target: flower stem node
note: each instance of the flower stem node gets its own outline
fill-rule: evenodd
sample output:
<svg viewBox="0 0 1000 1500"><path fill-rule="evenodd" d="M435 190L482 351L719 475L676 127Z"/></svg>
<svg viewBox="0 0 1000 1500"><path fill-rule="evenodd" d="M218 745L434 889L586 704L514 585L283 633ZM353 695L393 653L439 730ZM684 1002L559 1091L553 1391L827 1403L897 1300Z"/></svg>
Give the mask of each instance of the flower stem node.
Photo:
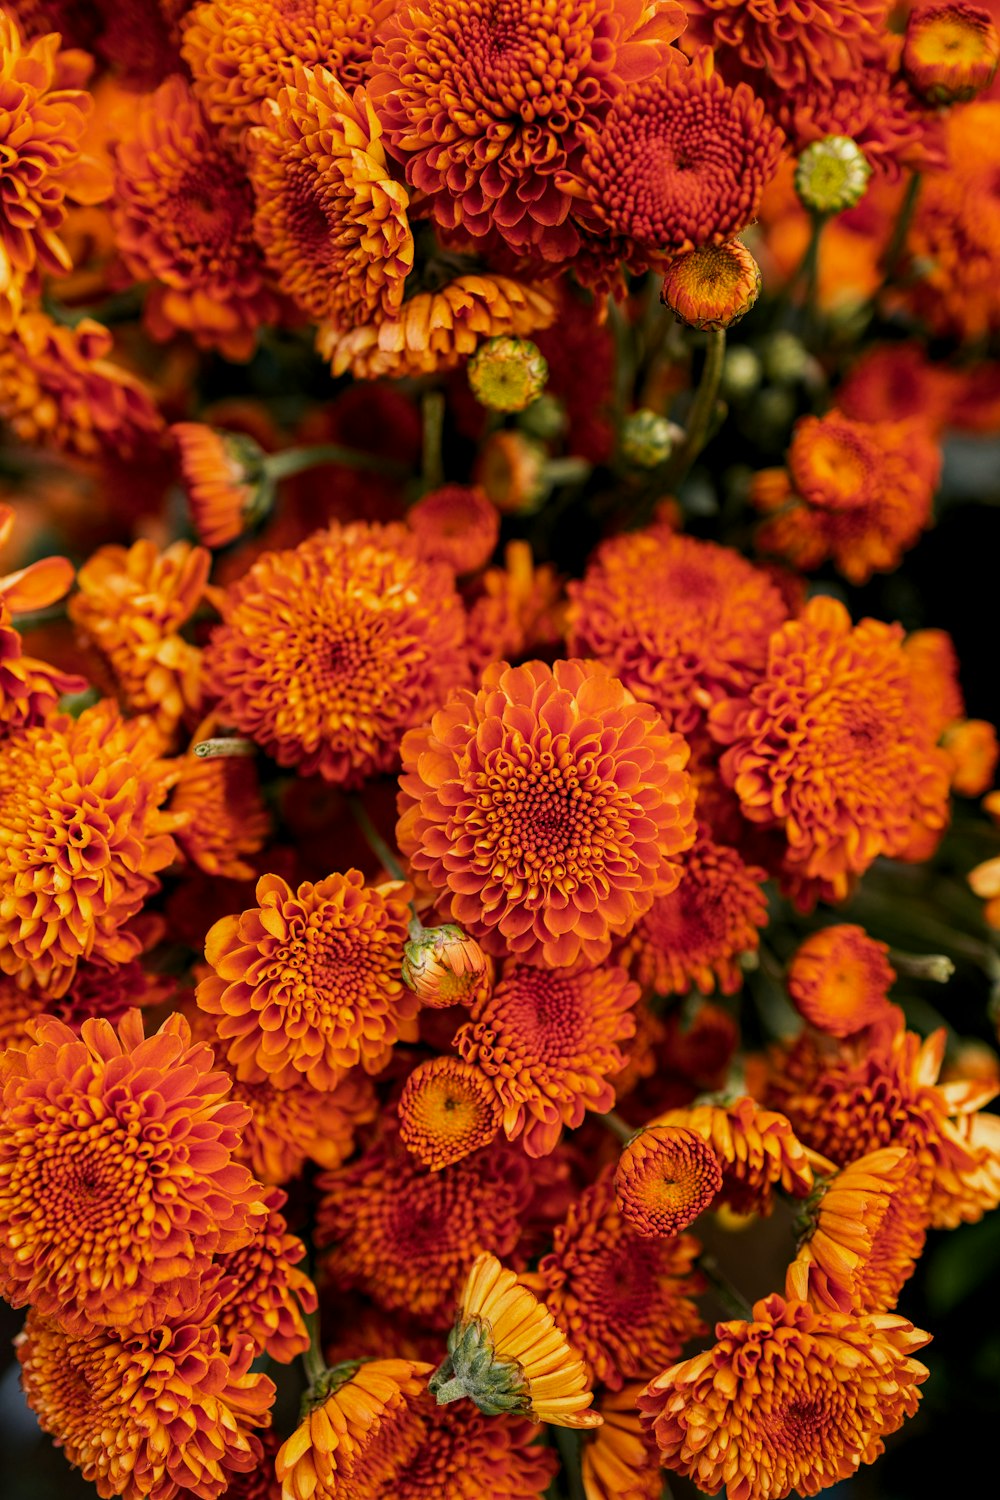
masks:
<svg viewBox="0 0 1000 1500"><path fill-rule="evenodd" d="M486 1416L525 1411L529 1404L524 1376L518 1362L496 1359L490 1328L478 1318L470 1322L455 1324L448 1337L448 1357L430 1378L429 1389L440 1405L464 1398L470 1399Z"/></svg>
<svg viewBox="0 0 1000 1500"><path fill-rule="evenodd" d="M621 436L621 453L629 464L637 468L652 469L667 461L684 435L681 428L663 416L648 408L641 408L627 415L622 425Z"/></svg>
<svg viewBox="0 0 1000 1500"><path fill-rule="evenodd" d="M797 194L804 207L813 213L824 217L842 212L855 206L865 194L871 174L871 166L864 153L854 140L848 137L830 135L812 143L800 154L795 170L794 183Z"/></svg>
<svg viewBox="0 0 1000 1500"><path fill-rule="evenodd" d="M542 394L548 377L548 365L536 344L529 340L506 336L496 336L483 343L469 361L467 370L470 387L481 405L496 412L513 412L525 410Z"/></svg>
<svg viewBox="0 0 1000 1500"><path fill-rule="evenodd" d="M707 245L675 257L668 266L661 289L660 299L683 324L702 331L724 329L736 324L756 303L762 284L761 270L752 254L740 240L734 239L720 245Z"/></svg>

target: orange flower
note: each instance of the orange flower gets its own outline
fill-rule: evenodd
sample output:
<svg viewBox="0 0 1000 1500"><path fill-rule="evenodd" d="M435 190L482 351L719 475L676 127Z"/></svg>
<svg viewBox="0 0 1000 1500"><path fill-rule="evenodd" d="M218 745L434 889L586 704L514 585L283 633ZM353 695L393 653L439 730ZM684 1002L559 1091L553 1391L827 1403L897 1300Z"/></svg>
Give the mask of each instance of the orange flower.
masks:
<svg viewBox="0 0 1000 1500"><path fill-rule="evenodd" d="M616 1170L614 1182L619 1210L635 1232L643 1236L675 1237L709 1207L723 1185L722 1168L709 1140L696 1130L652 1125L640 1131L624 1147Z"/></svg>
<svg viewBox="0 0 1000 1500"><path fill-rule="evenodd" d="M659 299L686 325L702 330L728 328L740 320L756 302L761 288L761 273L756 261L739 239L732 239L719 246L709 245L677 256L668 264Z"/></svg>
<svg viewBox="0 0 1000 1500"><path fill-rule="evenodd" d="M449 894L452 916L490 952L565 967L579 959L598 964L609 954L612 938L629 930L657 896L674 888L680 875L675 858L693 841L693 808L684 742L667 731L660 717L594 662L561 661L550 667L536 661L515 669L500 661L487 668L479 693L459 692L422 728L404 737L398 840L416 870L425 871L433 889Z"/></svg>
<svg viewBox="0 0 1000 1500"><path fill-rule="evenodd" d="M274 488L267 482L260 452L255 443L240 434L218 431L202 423L185 422L173 425L170 432L177 444L181 472L186 488L193 524L200 539L207 547L218 548L236 540L269 510Z"/></svg>
<svg viewBox="0 0 1000 1500"><path fill-rule="evenodd" d="M218 1033L237 1078L251 1083L269 1080L278 1088L293 1088L301 1078L320 1091L337 1084L347 1069L359 1063L372 1074L383 1068L392 1046L418 1010L418 1000L401 982L400 970L409 914L408 887L396 883L368 888L360 871L350 870L292 888L278 875L264 875L256 885L257 907L215 923L206 937L206 957L215 973L198 984L197 1001L202 1010L220 1018Z"/></svg>
<svg viewBox="0 0 1000 1500"><path fill-rule="evenodd" d="M561 638L561 582L552 565L534 566L530 545L521 539L508 542L504 550L504 567L489 568L476 583L467 618L467 648L473 670L478 676L495 659L514 660L543 647L555 645ZM497 438L513 434L499 433Z"/></svg>
<svg viewBox="0 0 1000 1500"><path fill-rule="evenodd" d="M477 572L487 564L496 547L499 536L500 516L481 487L448 484L426 495L407 512L407 521L416 538L421 555L435 561L445 562L459 575Z"/></svg>
<svg viewBox="0 0 1000 1500"><path fill-rule="evenodd" d="M935 433L948 424L959 387L952 370L930 360L923 345L915 340L870 346L858 357L837 389L837 409L850 419L864 423L898 422L907 418L919 418L927 430Z"/></svg>
<svg viewBox="0 0 1000 1500"><path fill-rule="evenodd" d="M522 1152L502 1142L436 1171L421 1165L406 1148L390 1118L381 1137L360 1159L336 1172L323 1174L318 1181L322 1193L318 1217L318 1244L334 1246L324 1262L328 1276L341 1290L359 1289L389 1313L406 1313L433 1328L448 1328L465 1276L477 1254L489 1246L505 1257L513 1253L522 1235L522 1219L533 1196L528 1162Z"/></svg>
<svg viewBox="0 0 1000 1500"><path fill-rule="evenodd" d="M692 35L709 43L717 50L724 75L752 76L762 87L769 83L775 91L806 90L834 79L851 78L878 38L884 20L885 0L813 0L807 13L793 0L706 0L685 0Z"/></svg>
<svg viewBox="0 0 1000 1500"><path fill-rule="evenodd" d="M12 621L12 614L43 609L62 600L73 584L73 567L67 558L49 556L0 578L0 732L37 725L53 710L62 694L80 692L86 688L85 680L23 654L21 638ZM14 523L14 510L0 502L0 549L8 542Z"/></svg>
<svg viewBox="0 0 1000 1500"><path fill-rule="evenodd" d="M0 334L11 334L26 302L38 298L44 274L64 274L72 269L71 257L59 234L67 215L66 199L92 205L106 197L111 185L102 164L82 153L92 99L83 89L69 87L63 71L67 54L59 54L59 35L38 36L30 42L21 36L16 15L0 11L0 226Z"/></svg>
<svg viewBox="0 0 1000 1500"><path fill-rule="evenodd" d="M416 918L409 926L410 937L405 946L402 973L403 980L417 995L423 1005L432 1008L445 1008L457 1004L471 1005L473 1001L491 990L494 978L494 964L475 940L453 923L427 929Z"/></svg>
<svg viewBox="0 0 1000 1500"><path fill-rule="evenodd" d="M952 762L951 785L953 791L963 796L977 797L988 791L993 784L999 754L996 729L988 722L980 720L965 720L951 726L945 733L942 743Z"/></svg>
<svg viewBox="0 0 1000 1500"><path fill-rule="evenodd" d="M30 1301L38 1312L83 1339L97 1328L147 1329L190 1308L214 1254L241 1247L264 1220L259 1185L232 1158L247 1109L226 1099L231 1082L223 1073L213 1072L210 1050L191 1044L190 1028L180 1014L172 1014L156 1034L145 1040L140 1012L132 1010L114 1030L106 1020L85 1020L79 1036L53 1016L34 1021L35 1045L25 1052L10 1051L2 1059L3 1116L0 1125L0 1210L9 1235L0 1253L4 1294L17 1307ZM20 1148L27 1137L34 1143L29 1155Z"/></svg>
<svg viewBox="0 0 1000 1500"><path fill-rule="evenodd" d="M622 83L649 76L658 69L683 26L682 8L672 2L652 8L638 0L577 0L568 12L562 0L509 0L500 12L485 11L473 0L401 0L380 30L369 89L392 151L404 162L408 184L428 196L431 213L443 227L482 237L495 229L515 250L534 250L550 261L571 257L578 237L567 221L570 201L558 182L558 172L571 161L587 128L599 122Z"/></svg>
<svg viewBox="0 0 1000 1500"><path fill-rule="evenodd" d="M532 1158L549 1154L555 1147L563 1126L579 1127L587 1110L603 1113L614 1105L614 1089L607 1079L626 1062L620 1044L634 1034L635 1024L631 1011L640 993L622 968L609 966L558 973L524 964L510 965L497 989L474 1004L470 1019L458 1032L454 1042L463 1057L491 1079L503 1108L502 1126L511 1141L523 1134L524 1149Z"/></svg>
<svg viewBox="0 0 1000 1500"><path fill-rule="evenodd" d="M682 1128L699 1134L710 1145L722 1169L722 1199L738 1213L771 1213L776 1188L794 1197L806 1197L813 1187L812 1154L796 1136L787 1117L762 1107L746 1096L721 1104L695 1104L689 1107L672 1109L650 1122L650 1127Z"/></svg>
<svg viewBox="0 0 1000 1500"><path fill-rule="evenodd" d="M426 1419L418 1451L394 1483L393 1500L479 1500L488 1495L491 1500L541 1500L559 1466L556 1451L538 1444L539 1426L517 1415L485 1416L470 1403L438 1406L428 1392L413 1403Z"/></svg>
<svg viewBox="0 0 1000 1500"><path fill-rule="evenodd" d="M303 1317L316 1311L318 1297L312 1281L298 1266L307 1252L300 1239L288 1233L286 1222L280 1211L286 1201L286 1193L274 1186L261 1195L267 1216L248 1244L219 1256L202 1284L203 1295L209 1293L213 1309L212 1320L224 1346L251 1338L256 1356L266 1351L273 1360L286 1364L309 1348L310 1339Z"/></svg>
<svg viewBox="0 0 1000 1500"><path fill-rule="evenodd" d="M789 994L799 1014L820 1030L832 1036L845 1037L893 1014L887 995L897 976L888 961L889 946L870 937L861 927L850 924L836 924L813 933L798 949L789 964L787 981Z"/></svg>
<svg viewBox="0 0 1000 1500"><path fill-rule="evenodd" d="M495 1091L487 1077L473 1065L451 1057L440 1057L417 1066L407 1079L398 1106L401 1138L409 1150L426 1166L438 1170L471 1154L492 1141L500 1128L502 1111Z"/></svg>
<svg viewBox="0 0 1000 1500"><path fill-rule="evenodd" d="M682 536L661 526L615 538L600 545L580 583L570 583L567 637L570 651L602 659L640 700L652 703L674 729L687 736L702 723L708 707L728 690L750 686L764 667L770 635L788 618L787 606L772 580L730 548Z"/></svg>
<svg viewBox="0 0 1000 1500"><path fill-rule="evenodd" d="M564 1223L555 1228L552 1251L541 1259L536 1277L526 1278L539 1294L574 1349L582 1356L592 1381L620 1390L627 1379L653 1374L678 1357L684 1342L704 1331L693 1297L703 1288L693 1265L700 1247L690 1235L657 1240L640 1235L616 1206L614 1176L609 1168L572 1205Z"/></svg>
<svg viewBox="0 0 1000 1500"><path fill-rule="evenodd" d="M694 987L707 996L717 989L728 995L739 989L744 978L738 961L742 954L758 950L760 929L768 924L768 905L761 886L768 876L763 869L745 864L738 851L712 841L705 826L700 824L697 842L684 856L682 881L675 891L657 899L626 941L620 957L644 989L661 995L686 994Z"/></svg>
<svg viewBox="0 0 1000 1500"><path fill-rule="evenodd" d="M166 763L157 759L159 741L147 719L122 722L114 705L106 701L84 711L76 721L61 715L0 741L0 798L5 812L0 829L0 880L5 898L0 917L0 971L14 976L22 986L36 985L57 998L71 986L79 961L94 958L113 964L129 960L141 950L139 937L123 928L159 886L156 873L171 863L176 852L171 834L179 820L160 809L173 776Z"/></svg>
<svg viewBox="0 0 1000 1500"><path fill-rule="evenodd" d="M718 1323L714 1347L661 1373L640 1395L639 1406L655 1437L663 1466L691 1477L702 1492L716 1495L724 1486L729 1500L778 1500L794 1491L807 1496L853 1475L862 1463L871 1463L883 1452L883 1439L918 1409L918 1386L929 1374L911 1355L931 1337L898 1316L819 1313L807 1303L773 1295L754 1304L752 1322Z"/></svg>
<svg viewBox="0 0 1000 1500"><path fill-rule="evenodd" d="M184 826L178 831L178 845L192 864L208 874L228 879L252 879L257 873L255 866L243 856L258 854L267 841L272 821L263 799L254 759L244 756L202 758L191 752L174 763L181 772L170 802L171 811L185 818Z"/></svg>
<svg viewBox="0 0 1000 1500"><path fill-rule="evenodd" d="M92 1017L105 1019L115 1026L131 1007L149 1008L160 1004L171 996L176 986L172 978L149 972L140 960L133 958L119 964L108 964L101 961L84 961L79 964L69 987L58 999L37 988L24 989L12 976L0 975L0 1048L15 1047L23 1051L34 1045L28 1023L44 1015L54 1016L78 1032L84 1021ZM130 927L144 948L152 947L162 935L162 924L158 918L147 920L140 916Z"/></svg>
<svg viewBox="0 0 1000 1500"><path fill-rule="evenodd" d="M720 762L723 777L739 796L744 816L757 825L782 828L789 847L784 861L791 876L820 883L836 901L848 895L853 878L863 873L878 855L896 855L906 848L914 822L938 829L947 821L947 765L916 713L901 628L868 619L853 628L846 608L830 597L813 597L798 618L772 635L764 678L744 695L716 705L709 718L713 736L728 747Z"/></svg>
<svg viewBox="0 0 1000 1500"><path fill-rule="evenodd" d="M904 651L910 665L912 688L916 710L925 720L929 732L936 743L948 726L965 717L965 705L959 680L959 664L953 641L948 633L942 630L926 629L913 632L904 640Z"/></svg>
<svg viewBox="0 0 1000 1500"><path fill-rule="evenodd" d="M24 312L13 332L0 345L0 416L16 439L27 446L62 449L86 457L98 457L105 448L127 457L162 429L163 425L147 386L107 358L113 347L112 334L102 325L87 317L72 327L58 325L41 311Z"/></svg>
<svg viewBox="0 0 1000 1500"><path fill-rule="evenodd" d="M585 1437L581 1460L584 1500L659 1500L663 1492L663 1478L653 1440L642 1431L637 1401L643 1385L639 1382L625 1385L619 1392L605 1391L598 1397L597 1408L603 1419L603 1425Z"/></svg>
<svg viewBox="0 0 1000 1500"><path fill-rule="evenodd" d="M85 1338L69 1335L31 1309L17 1348L24 1392L44 1431L50 1434L103 1500L181 1500L188 1495L208 1500L231 1493L230 1482L258 1467L262 1458L261 1442L251 1429L267 1425L275 1387L265 1375L249 1371L254 1351L251 1339L241 1339L229 1350L223 1349L217 1328L182 1323L120 1337L102 1329Z"/></svg>
<svg viewBox="0 0 1000 1500"><path fill-rule="evenodd" d="M215 630L205 653L206 681L218 699L218 717L254 739L279 763L349 786L395 765L402 732L425 719L466 671L462 650L464 615L449 569L422 560L404 527L358 523L318 532L294 550L264 554L228 591L222 602L224 624Z"/></svg>
<svg viewBox="0 0 1000 1500"><path fill-rule="evenodd" d="M921 6L909 13L902 57L902 68L915 91L934 105L967 102L991 85L1000 61L1000 37L988 11L967 4L959 3L940 6Z"/></svg>

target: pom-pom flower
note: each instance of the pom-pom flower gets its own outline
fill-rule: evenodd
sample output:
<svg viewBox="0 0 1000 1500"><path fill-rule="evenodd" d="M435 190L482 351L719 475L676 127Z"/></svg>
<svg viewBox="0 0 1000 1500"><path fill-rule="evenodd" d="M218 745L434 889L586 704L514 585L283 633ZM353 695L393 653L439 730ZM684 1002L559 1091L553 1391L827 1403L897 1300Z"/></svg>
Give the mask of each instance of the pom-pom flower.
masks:
<svg viewBox="0 0 1000 1500"><path fill-rule="evenodd" d="M765 1109L746 1096L722 1104L695 1104L689 1107L672 1109L651 1122L648 1128L686 1129L698 1134L709 1144L722 1169L722 1198L736 1213L770 1213L776 1188L801 1199L811 1191L814 1181L810 1150L796 1137L788 1118L777 1112Z"/></svg>
<svg viewBox="0 0 1000 1500"><path fill-rule="evenodd" d="M796 1008L807 1021L829 1035L840 1037L848 1036L893 1013L887 995L897 976L888 961L888 946L872 938L860 927L849 924L837 924L813 933L799 948L790 962L788 973L788 991Z"/></svg>
<svg viewBox="0 0 1000 1500"><path fill-rule="evenodd" d="M469 1273L448 1342L448 1355L428 1384L441 1405L467 1396L485 1413L522 1412L535 1421L576 1428L599 1426L602 1419L596 1411L587 1411L593 1399L583 1363L576 1357L546 1307L493 1255L486 1252L477 1258Z"/></svg>
<svg viewBox="0 0 1000 1500"><path fill-rule="evenodd" d="M727 328L738 322L755 304L761 289L761 272L753 256L737 238L718 246L708 245L675 257L668 265L661 289L660 299L685 325L702 330Z"/></svg>
<svg viewBox="0 0 1000 1500"><path fill-rule="evenodd" d="M661 1373L640 1395L639 1404L656 1440L662 1465L692 1478L701 1491L714 1495L724 1488L730 1500L752 1495L762 1500L781 1500L793 1490L808 1496L854 1474L862 1463L871 1463L883 1452L883 1439L917 1411L919 1386L929 1372L911 1356L930 1339L902 1318L887 1313L869 1316L816 1311L807 1303L773 1295L753 1305L753 1321L717 1324L715 1346Z"/></svg>
<svg viewBox="0 0 1000 1500"><path fill-rule="evenodd" d="M961 3L946 5L919 6L910 12L903 48L902 67L914 90L932 104L941 105L968 101L990 86L1000 62L1000 37L989 10Z"/></svg>
<svg viewBox="0 0 1000 1500"><path fill-rule="evenodd" d="M693 840L693 805L683 743L667 731L660 717L594 662L560 661L553 668L536 661L514 669L499 661L486 670L480 691L455 694L426 727L404 738L398 835L400 846L436 890L449 895L452 916L491 953L564 967L580 959L597 964L607 956L613 936L627 932L656 896L675 887L679 874L676 858Z"/></svg>
<svg viewBox="0 0 1000 1500"><path fill-rule="evenodd" d="M480 487L448 484L427 494L407 512L407 522L414 534L421 555L431 560L446 563L459 575L477 572L486 565L495 550L499 536L500 518L497 510Z"/></svg>
<svg viewBox="0 0 1000 1500"><path fill-rule="evenodd" d="M318 533L294 550L265 554L222 600L224 623L213 634L203 659L207 685L216 696L218 716L260 744L279 764L350 786L395 764L402 732L425 719L466 671L462 653L464 613L449 570L421 559L405 529L359 523Z"/></svg>
<svg viewBox="0 0 1000 1500"><path fill-rule="evenodd" d="M200 540L209 548L219 548L235 540L266 514L273 498L273 486L267 481L262 452L252 441L241 434L222 432L200 423L185 422L173 425L171 433L177 445L180 467L186 488L193 523Z"/></svg>
<svg viewBox="0 0 1000 1500"><path fill-rule="evenodd" d="M694 36L709 42L718 53L723 72L750 77L762 86L769 83L776 91L805 91L816 85L851 76L858 66L858 58L869 51L884 20L885 0L813 0L807 13L793 0L685 0Z"/></svg>
<svg viewBox="0 0 1000 1500"><path fill-rule="evenodd" d="M624 1147L616 1171L614 1181L619 1211L636 1232L645 1236L673 1237L679 1234L710 1205L724 1184L722 1168L709 1140L699 1132L686 1128L653 1125L641 1130Z"/></svg>
<svg viewBox="0 0 1000 1500"><path fill-rule="evenodd" d="M403 980L416 994L423 1005L432 1008L445 1008L457 1004L471 1005L474 1000L489 992L493 982L494 968L492 961L476 941L455 924L427 928L414 919L409 928L410 936L404 948L402 971Z"/></svg>
<svg viewBox="0 0 1000 1500"><path fill-rule="evenodd" d="M559 1466L556 1452L538 1444L539 1426L518 1415L485 1416L468 1402L438 1406L429 1394L423 1394L415 1403L425 1420L418 1452L395 1480L392 1500L477 1500L487 1495L493 1500L541 1500Z"/></svg>
<svg viewBox="0 0 1000 1500"><path fill-rule="evenodd" d="M210 1291L220 1304L211 1317L225 1347L241 1336L251 1337L257 1355L266 1351L276 1361L287 1363L308 1349L310 1340L303 1316L316 1312L317 1296L313 1283L299 1266L307 1251L301 1240L287 1232L286 1222L280 1211L286 1202L286 1194L275 1186L261 1195L267 1217L248 1244L218 1257L202 1285L202 1295Z"/></svg>
<svg viewBox="0 0 1000 1500"><path fill-rule="evenodd" d="M172 1015L155 1035L145 1039L140 1012L130 1011L115 1031L106 1020L85 1020L80 1036L51 1016L34 1022L35 1046L5 1054L2 1070L3 1112L0 1128L0 1211L8 1232L0 1257L5 1296L17 1307L28 1303L78 1337L100 1328L147 1329L189 1307L214 1254L241 1247L265 1218L258 1184L232 1159L247 1108L227 1100L230 1079L214 1071L210 1049L191 1045L190 1029L181 1015ZM20 1146L30 1136L33 1148L27 1155Z"/></svg>
<svg viewBox="0 0 1000 1500"><path fill-rule="evenodd" d="M498 1097L489 1079L476 1067L459 1059L440 1057L419 1065L407 1079L398 1106L400 1135L407 1148L428 1167L438 1170L489 1144L499 1132L502 1113Z"/></svg>
<svg viewBox="0 0 1000 1500"><path fill-rule="evenodd" d="M256 886L257 907L215 923L206 938L206 957L214 972L198 985L198 1006L218 1019L218 1034L237 1077L250 1082L269 1080L280 1088L294 1088L301 1077L317 1090L333 1087L358 1062L373 1074L382 1067L401 1030L416 1014L419 1001L402 983L400 970L409 914L406 886L366 887L361 872L352 869L293 889L278 875L263 876Z"/></svg>

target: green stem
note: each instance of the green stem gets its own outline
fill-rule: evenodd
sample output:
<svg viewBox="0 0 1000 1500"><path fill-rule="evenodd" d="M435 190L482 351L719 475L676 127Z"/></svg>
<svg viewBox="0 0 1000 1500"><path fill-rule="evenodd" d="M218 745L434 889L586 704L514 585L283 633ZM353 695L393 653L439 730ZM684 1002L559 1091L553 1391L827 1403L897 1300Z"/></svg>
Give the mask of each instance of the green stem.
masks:
<svg viewBox="0 0 1000 1500"><path fill-rule="evenodd" d="M303 1317L310 1340L309 1348L302 1353L302 1359L309 1387L313 1386L318 1379L325 1373L327 1367L322 1352L320 1342L319 1317L317 1311Z"/></svg>
<svg viewBox="0 0 1000 1500"><path fill-rule="evenodd" d="M544 467L544 478L550 487L579 482L587 479L592 471L592 466L587 460L580 457L569 456L549 460Z"/></svg>
<svg viewBox="0 0 1000 1500"><path fill-rule="evenodd" d="M347 802L353 816L373 853L394 879L405 880L405 873L396 854L378 832L359 796L355 793L349 793L347 797Z"/></svg>
<svg viewBox="0 0 1000 1500"><path fill-rule="evenodd" d="M747 1300L722 1272L713 1256L702 1254L698 1261L698 1266L705 1276L722 1305L736 1317L750 1322L753 1316L751 1305Z"/></svg>
<svg viewBox="0 0 1000 1500"><path fill-rule="evenodd" d="M922 180L920 172L912 172L890 242L885 254L883 280L875 300L885 288L893 284L897 273L913 218Z"/></svg>
<svg viewBox="0 0 1000 1500"><path fill-rule="evenodd" d="M267 476L273 482L321 465L330 464L401 478L408 477L410 470L399 462L336 444L321 444L308 447L291 449L266 457L264 464Z"/></svg>
<svg viewBox="0 0 1000 1500"><path fill-rule="evenodd" d="M47 296L43 298L42 305L45 312L57 323L74 329L86 320L94 320L107 326L137 318L142 310L146 287L140 284L132 286L122 292L114 294L94 306L78 308L69 308Z"/></svg>
<svg viewBox="0 0 1000 1500"><path fill-rule="evenodd" d="M585 1500L581 1466L581 1439L579 1433L570 1428L555 1426L554 1431L556 1445L562 1462L568 1500Z"/></svg>
<svg viewBox="0 0 1000 1500"><path fill-rule="evenodd" d="M422 476L424 485L429 491L438 488L443 481L442 437L446 403L443 392L434 390L425 392L422 403L423 451L422 462Z"/></svg>
<svg viewBox="0 0 1000 1500"><path fill-rule="evenodd" d="M708 345L699 383L688 419L685 440L680 446L676 458L668 467L663 479L661 493L672 493L687 475L708 440L710 423L714 414L722 374L726 344L725 329L712 329L708 335Z"/></svg>
<svg viewBox="0 0 1000 1500"><path fill-rule="evenodd" d="M907 977L941 983L946 983L954 976L955 966L952 960L943 954L915 954L892 948L889 954L889 961L897 973Z"/></svg>
<svg viewBox="0 0 1000 1500"><path fill-rule="evenodd" d="M804 275L806 284L804 308L803 333L803 342L808 346L812 341L818 319L819 267L819 257L822 233L828 218L828 215L812 212L810 238L799 274Z"/></svg>
<svg viewBox="0 0 1000 1500"><path fill-rule="evenodd" d="M617 1112L611 1110L598 1117L608 1130L624 1144L628 1143L636 1133L635 1129L629 1125Z"/></svg>

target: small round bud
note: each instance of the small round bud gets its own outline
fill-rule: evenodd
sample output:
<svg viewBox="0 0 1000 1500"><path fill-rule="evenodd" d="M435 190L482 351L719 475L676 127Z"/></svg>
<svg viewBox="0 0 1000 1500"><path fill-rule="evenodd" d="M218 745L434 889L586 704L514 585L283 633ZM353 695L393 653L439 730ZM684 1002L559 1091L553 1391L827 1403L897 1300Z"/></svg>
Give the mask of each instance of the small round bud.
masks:
<svg viewBox="0 0 1000 1500"><path fill-rule="evenodd" d="M639 468L653 468L669 459L677 443L683 436L683 430L665 417L647 408L641 408L627 415L623 423L621 434L621 452L627 462Z"/></svg>
<svg viewBox="0 0 1000 1500"><path fill-rule="evenodd" d="M735 239L718 246L706 246L677 256L670 262L662 284L660 299L685 325L701 330L725 329L739 321L755 304L761 290L761 272L753 256L741 241Z"/></svg>
<svg viewBox="0 0 1000 1500"><path fill-rule="evenodd" d="M810 356L804 345L794 334L787 332L777 332L768 337L761 347L761 354L765 375L770 382L780 385L795 385L803 379L807 370Z"/></svg>
<svg viewBox="0 0 1000 1500"><path fill-rule="evenodd" d="M549 457L546 449L535 439L517 430L506 430L491 434L481 448L476 468L476 478L494 505L504 514L529 514L540 507L548 491L546 472Z"/></svg>
<svg viewBox="0 0 1000 1500"><path fill-rule="evenodd" d="M727 349L724 361L720 387L720 391L724 398L731 400L751 395L760 385L763 371L762 363L757 353L747 345L738 345Z"/></svg>
<svg viewBox="0 0 1000 1500"><path fill-rule="evenodd" d="M565 408L557 398L546 393L540 396L525 409L520 419L521 429L532 437L545 441L550 441L562 436L568 425Z"/></svg>
<svg viewBox="0 0 1000 1500"><path fill-rule="evenodd" d="M810 144L799 156L795 171L794 183L797 194L804 207L817 214L832 215L854 207L864 196L871 173L871 166L859 146L849 137L831 135Z"/></svg>
<svg viewBox="0 0 1000 1500"><path fill-rule="evenodd" d="M402 971L403 980L418 996L424 1005L433 1008L441 1008L456 1004L470 1005L492 981L493 964L476 941L454 923L427 929L415 920L410 927L410 940L405 944Z"/></svg>
<svg viewBox="0 0 1000 1500"><path fill-rule="evenodd" d="M991 85L1000 61L1000 36L990 14L982 9L961 3L942 6L928 6L912 11L909 17L902 56L902 69L913 90L930 104L941 105L969 101Z"/></svg>
<svg viewBox="0 0 1000 1500"><path fill-rule="evenodd" d="M532 341L506 336L498 336L485 341L469 360L467 370L470 387L481 405L498 412L522 411L542 394L548 375L548 365L538 348Z"/></svg>

